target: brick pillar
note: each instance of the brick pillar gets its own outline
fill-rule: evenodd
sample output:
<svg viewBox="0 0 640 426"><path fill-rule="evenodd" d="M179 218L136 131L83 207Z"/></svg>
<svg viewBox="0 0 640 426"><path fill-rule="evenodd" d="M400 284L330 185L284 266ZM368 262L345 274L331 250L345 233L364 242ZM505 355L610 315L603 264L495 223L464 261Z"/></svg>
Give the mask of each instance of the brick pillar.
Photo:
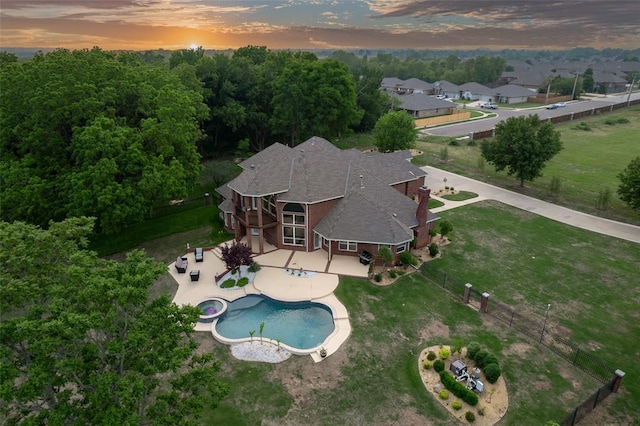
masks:
<svg viewBox="0 0 640 426"><path fill-rule="evenodd" d="M615 376L613 385L611 391L617 393L624 377L626 373L620 370L618 368L615 372Z"/></svg>
<svg viewBox="0 0 640 426"><path fill-rule="evenodd" d="M463 301L465 304L469 304L470 294L472 286L470 283L466 283L468 284L465 284L465 290L463 298Z"/></svg>
<svg viewBox="0 0 640 426"><path fill-rule="evenodd" d="M489 293L485 292L486 293L482 293L482 298L481 302L480 311L482 313L487 313L488 303L490 295Z"/></svg>

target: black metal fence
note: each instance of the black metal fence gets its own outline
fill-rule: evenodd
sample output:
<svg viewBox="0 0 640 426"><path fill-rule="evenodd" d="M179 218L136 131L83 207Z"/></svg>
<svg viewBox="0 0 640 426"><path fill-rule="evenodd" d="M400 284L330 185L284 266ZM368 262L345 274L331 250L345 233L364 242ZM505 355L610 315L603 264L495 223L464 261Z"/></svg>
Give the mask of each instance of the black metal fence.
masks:
<svg viewBox="0 0 640 426"><path fill-rule="evenodd" d="M602 386L594 393L577 407L558 424L561 426L573 426L583 419L613 392L615 379L613 379Z"/></svg>
<svg viewBox="0 0 640 426"><path fill-rule="evenodd" d="M604 385L577 407L560 424L561 426L574 425L582 419L613 392L614 384L617 378L615 369L599 358L581 349L556 333L548 326L547 319L542 320L525 314L518 310L491 297L488 301L484 312L499 320L510 327L524 334L540 343L569 362L574 366L604 384ZM432 268L427 268L423 266L419 271L424 276L432 283L441 287L446 291L463 302L467 283L443 271ZM483 297L481 292L471 287L469 291L469 304L480 309Z"/></svg>

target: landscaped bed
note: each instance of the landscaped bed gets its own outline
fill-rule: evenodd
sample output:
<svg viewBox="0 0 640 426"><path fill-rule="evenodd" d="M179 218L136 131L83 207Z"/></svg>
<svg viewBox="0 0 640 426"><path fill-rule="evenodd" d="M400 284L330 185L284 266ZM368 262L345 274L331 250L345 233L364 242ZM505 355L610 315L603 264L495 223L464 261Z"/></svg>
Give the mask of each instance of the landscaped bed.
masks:
<svg viewBox="0 0 640 426"><path fill-rule="evenodd" d="M438 354L442 348L451 350L451 346L432 346L424 349L421 353L418 360L418 367L422 381L431 396L450 412L452 416L465 423L470 423L466 420L467 412L471 412L474 418L473 425L488 426L495 424L506 414L508 407L508 395L505 381L502 376L492 385L482 374L481 379L485 389L478 396L478 403L474 406L470 405L446 390L441 381L439 373L433 368L432 363L427 357L430 352ZM475 363L466 357L467 351L464 347L460 354L452 354L444 360L444 371L449 371L452 362L458 359L463 360L470 368ZM425 369L425 363L432 366ZM441 359L438 355L433 361ZM449 395L445 400L442 395ZM455 409L456 406L461 408Z"/></svg>

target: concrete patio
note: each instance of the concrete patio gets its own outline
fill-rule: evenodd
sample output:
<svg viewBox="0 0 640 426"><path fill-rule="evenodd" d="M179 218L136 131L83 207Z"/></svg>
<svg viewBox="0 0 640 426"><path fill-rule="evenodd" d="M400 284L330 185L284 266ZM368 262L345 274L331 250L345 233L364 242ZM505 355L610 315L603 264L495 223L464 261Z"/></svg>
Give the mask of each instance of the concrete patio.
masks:
<svg viewBox="0 0 640 426"><path fill-rule="evenodd" d="M262 267L251 284L238 289L222 289L215 282L215 276L226 272L226 266L219 256L219 247L204 250L204 260L196 263L194 253L190 252L182 256L187 258L188 263L184 273L179 273L175 267L175 261L168 265L169 273L179 285L173 301L179 305L197 305L203 301L214 297L232 301L250 294L261 294L280 301L311 301L327 305L331 310L333 315L335 330L325 341L322 346L311 350L298 350L294 348L286 348L293 353L300 355L308 354L318 363L321 359L319 352L321 347L325 348L328 356L336 352L348 337L351 331L347 310L333 293L339 284L339 275L366 277L368 273L368 266L360 264L358 257L336 256L329 263L326 251L304 252L274 249L253 259ZM197 331L211 332L217 340L231 344L241 341L227 342L214 332L215 321L211 323L197 323L195 327ZM195 270L199 271L198 281L192 281L190 273Z"/></svg>

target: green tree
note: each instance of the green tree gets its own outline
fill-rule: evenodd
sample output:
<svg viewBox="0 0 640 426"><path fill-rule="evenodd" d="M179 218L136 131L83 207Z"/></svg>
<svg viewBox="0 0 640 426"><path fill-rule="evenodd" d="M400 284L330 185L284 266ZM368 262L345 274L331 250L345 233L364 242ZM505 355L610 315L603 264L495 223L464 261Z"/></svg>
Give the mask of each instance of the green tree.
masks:
<svg viewBox="0 0 640 426"><path fill-rule="evenodd" d="M377 256L382 260L384 268L387 265L392 263L394 259L394 257L393 253L389 247L383 246L378 251Z"/></svg>
<svg viewBox="0 0 640 426"><path fill-rule="evenodd" d="M453 226L450 221L446 220L442 220L439 225L440 233L444 239L444 237L445 237L453 231Z"/></svg>
<svg viewBox="0 0 640 426"><path fill-rule="evenodd" d="M0 325L0 359L3 383L0 399L1 416L10 424L28 423L39 424L183 424L194 423L205 402L216 405L229 389L217 379L218 366L209 354L200 356L195 353L197 345L192 336L200 313L196 307L178 307L165 296L150 300L148 288L167 269L138 251L129 253L124 262L100 259L86 249L88 235L92 232L93 220L83 217L50 223L47 230L22 222L0 222L0 270L0 303L3 319Z"/></svg>
<svg viewBox="0 0 640 426"><path fill-rule="evenodd" d="M481 146L482 156L499 171L507 169L507 175L515 175L520 182L520 186L524 186L524 181L530 181L542 175L542 170L547 162L557 154L562 148L559 132L548 122L542 123L537 115L528 116L512 117L497 124L495 131L495 137L491 140L483 142Z"/></svg>
<svg viewBox="0 0 640 426"><path fill-rule="evenodd" d="M594 93L596 85L595 84L593 69L591 68L587 68L584 73L582 81L582 85L584 92L590 93Z"/></svg>
<svg viewBox="0 0 640 426"><path fill-rule="evenodd" d="M188 74L179 76L162 67L143 64L136 55L110 53L95 49L74 52L60 50L44 55L36 55L30 62L2 68L0 72L3 94L0 100L0 146L3 156L0 172L3 221L23 220L43 226L51 220L59 221L67 217L87 215L96 217L97 232L113 233L128 225L148 218L156 208L170 200L186 197L201 172L196 144L201 136L198 121L206 116L207 110L199 93L185 87L181 80L190 78Z"/></svg>
<svg viewBox="0 0 640 426"><path fill-rule="evenodd" d="M630 207L635 210L640 210L640 157L637 157L628 164L626 168L617 175L618 178L621 182L617 190L617 193L622 201L626 203Z"/></svg>
<svg viewBox="0 0 640 426"><path fill-rule="evenodd" d="M379 119L374 128L373 135L375 139L375 143L380 152L392 152L398 150L406 150L414 147L417 136L417 131L412 117L404 111L388 112Z"/></svg>

